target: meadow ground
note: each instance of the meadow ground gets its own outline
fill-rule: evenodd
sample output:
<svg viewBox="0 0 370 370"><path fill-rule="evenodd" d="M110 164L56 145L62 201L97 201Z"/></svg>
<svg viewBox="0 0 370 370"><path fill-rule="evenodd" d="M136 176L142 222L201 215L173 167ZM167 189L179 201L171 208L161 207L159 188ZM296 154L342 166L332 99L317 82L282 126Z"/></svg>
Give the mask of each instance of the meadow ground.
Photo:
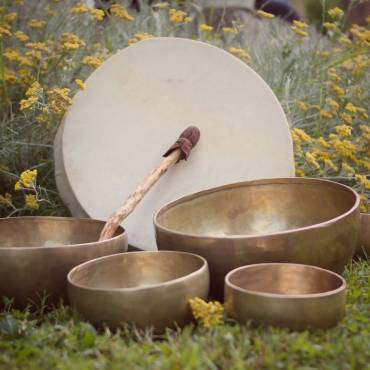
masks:
<svg viewBox="0 0 370 370"><path fill-rule="evenodd" d="M369 212L370 179L369 74L370 31L368 27L352 26L346 28L346 14L339 9L324 9L321 30L299 22L290 26L264 13L253 15L246 24L235 23L231 26L214 29L205 23L191 3L187 9L173 9L163 1L138 13L126 8L124 1L118 1L109 14L83 6L75 1L46 1L0 0L0 216L33 215L69 215L68 211L61 201L56 190L53 173L52 142L62 117L76 91L84 88L84 81L94 69L118 50L148 37L159 36L187 37L204 41L225 49L255 69L271 87L282 104L290 125L294 144L297 176L321 177L338 181L353 187L362 197L362 212ZM370 265L368 259L351 263L344 274L349 286L346 318L336 327L325 332L318 331L295 333L270 327L251 328L230 322L207 329L201 326L172 331L161 337L127 328L115 334L106 331L98 332L71 312L69 308L61 306L51 311L41 303L36 305L36 312L19 312L10 308L0 312L0 368L51 369L112 369L117 368L200 369L370 369Z"/></svg>

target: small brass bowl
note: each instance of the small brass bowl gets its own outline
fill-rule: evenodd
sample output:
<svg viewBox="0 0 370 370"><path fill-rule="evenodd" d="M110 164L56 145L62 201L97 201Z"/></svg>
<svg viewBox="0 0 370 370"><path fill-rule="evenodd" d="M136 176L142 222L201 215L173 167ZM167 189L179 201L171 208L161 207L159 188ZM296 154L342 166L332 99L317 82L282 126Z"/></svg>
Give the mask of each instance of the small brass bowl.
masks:
<svg viewBox="0 0 370 370"><path fill-rule="evenodd" d="M219 299L223 298L224 277L230 271L238 267L250 264L270 262L284 262L314 265L341 273L346 263L352 258L357 244L358 230L360 226L359 195L349 187L326 180L303 178L287 178L251 181L222 186L184 197L165 206L154 215L157 245L160 250L181 250L201 255L208 261L211 275L211 295Z"/></svg>
<svg viewBox="0 0 370 370"><path fill-rule="evenodd" d="M54 217L16 217L0 219L0 307L3 296L14 298L13 307L22 308L32 302L39 303L42 296L46 293L47 303L56 303L62 298L67 298L67 274L74 266L94 258L126 251L128 246L126 233L121 227L115 236L107 241L98 242L100 232L104 226L104 222L95 220Z"/></svg>
<svg viewBox="0 0 370 370"><path fill-rule="evenodd" d="M225 279L225 309L229 316L240 322L245 322L249 320L289 328L295 330L300 330L311 328L327 329L335 325L341 320L345 313L346 287L345 281L339 274L313 266L295 264L275 263L259 264L240 267L228 273Z"/></svg>
<svg viewBox="0 0 370 370"><path fill-rule="evenodd" d="M117 328L123 323L135 324L139 328L153 327L155 332L162 333L166 327L172 327L176 324L181 327L191 320L191 314L188 299L196 297L207 299L209 290L209 272L206 260L199 256L190 253L166 251L144 251L142 252L132 252L105 257L90 261L74 268L68 275L68 288L71 305L84 317L96 326L106 325L113 329Z"/></svg>
<svg viewBox="0 0 370 370"><path fill-rule="evenodd" d="M362 256L368 258L370 258L370 214L361 213L361 217L360 239L360 241L357 250L357 255Z"/></svg>

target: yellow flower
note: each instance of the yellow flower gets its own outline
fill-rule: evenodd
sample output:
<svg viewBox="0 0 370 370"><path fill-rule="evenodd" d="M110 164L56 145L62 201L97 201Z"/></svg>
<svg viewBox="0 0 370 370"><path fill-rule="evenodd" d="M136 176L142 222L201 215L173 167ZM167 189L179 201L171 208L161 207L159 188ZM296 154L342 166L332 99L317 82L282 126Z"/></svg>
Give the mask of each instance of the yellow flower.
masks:
<svg viewBox="0 0 370 370"><path fill-rule="evenodd" d="M355 156L356 148L352 142L348 140L340 140L337 135L333 134L329 134L331 144L334 149L338 155L339 157L348 158L354 160Z"/></svg>
<svg viewBox="0 0 370 370"><path fill-rule="evenodd" d="M351 115L346 113L341 113L340 116L346 123L351 125L353 123L353 119Z"/></svg>
<svg viewBox="0 0 370 370"><path fill-rule="evenodd" d="M333 171L338 171L338 167L333 163L331 159L324 159L324 162L326 166L330 169L335 170Z"/></svg>
<svg viewBox="0 0 370 370"><path fill-rule="evenodd" d="M355 170L349 165L345 162L343 162L342 165L342 170L347 174L350 176L353 176L355 174Z"/></svg>
<svg viewBox="0 0 370 370"><path fill-rule="evenodd" d="M4 195L0 195L0 204L4 206L11 206L12 204L12 195L9 193L5 193Z"/></svg>
<svg viewBox="0 0 370 370"><path fill-rule="evenodd" d="M11 23L15 21L17 17L17 14L15 12L11 12L11 13L6 14L3 18L5 22Z"/></svg>
<svg viewBox="0 0 370 370"><path fill-rule="evenodd" d="M19 177L19 179L16 183L15 186L15 190L20 190L22 187L25 188L35 187L36 185L37 173L37 169L33 169L35 170L27 170L23 171Z"/></svg>
<svg viewBox="0 0 370 370"><path fill-rule="evenodd" d="M298 108L299 109L305 112L309 110L309 108L310 108L308 104L302 101L296 101L296 105Z"/></svg>
<svg viewBox="0 0 370 370"><path fill-rule="evenodd" d="M67 51L76 50L85 46L85 42L82 40L76 35L69 33L63 33L61 39L61 41L63 49Z"/></svg>
<svg viewBox="0 0 370 370"><path fill-rule="evenodd" d="M213 27L206 24L202 24L199 26L199 30L203 32L211 32L213 29Z"/></svg>
<svg viewBox="0 0 370 370"><path fill-rule="evenodd" d="M323 27L329 30L337 30L337 25L335 23L329 22L324 22L323 25Z"/></svg>
<svg viewBox="0 0 370 370"><path fill-rule="evenodd" d="M335 129L338 135L342 137L346 137L351 136L352 127L351 127L347 125L339 125L335 127Z"/></svg>
<svg viewBox="0 0 370 370"><path fill-rule="evenodd" d="M8 37L12 35L10 31L2 26L0 26L0 39L4 37Z"/></svg>
<svg viewBox="0 0 370 370"><path fill-rule="evenodd" d="M331 86L331 90L335 96L336 95L338 98L342 98L345 94L345 90L339 86L335 84L332 84Z"/></svg>
<svg viewBox="0 0 370 370"><path fill-rule="evenodd" d="M220 302L215 301L206 303L203 299L198 298L194 298L189 300L189 302L194 318L202 325L206 328L213 327L223 323L223 308Z"/></svg>
<svg viewBox="0 0 370 370"><path fill-rule="evenodd" d="M75 82L78 87L82 90L84 90L86 87L84 83L81 79L75 79Z"/></svg>
<svg viewBox="0 0 370 370"><path fill-rule="evenodd" d="M79 3L70 9L70 13L73 14L81 14L89 12L89 8L88 7L84 5Z"/></svg>
<svg viewBox="0 0 370 370"><path fill-rule="evenodd" d="M368 180L366 176L357 174L356 176L355 174L355 178L358 183L366 189L370 189L370 180Z"/></svg>
<svg viewBox="0 0 370 370"><path fill-rule="evenodd" d="M338 40L341 44L346 46L350 46L352 45L352 41L347 37L348 36L342 35Z"/></svg>
<svg viewBox="0 0 370 370"><path fill-rule="evenodd" d="M350 102L346 104L345 109L353 113L356 113L357 111L357 107L356 107Z"/></svg>
<svg viewBox="0 0 370 370"><path fill-rule="evenodd" d="M320 111L320 115L322 118L326 118L329 119L333 118L333 114L331 112L323 110Z"/></svg>
<svg viewBox="0 0 370 370"><path fill-rule="evenodd" d="M329 148L330 146L326 140L322 137L320 137L317 139L317 143L323 147L325 148Z"/></svg>
<svg viewBox="0 0 370 370"><path fill-rule="evenodd" d="M257 15L263 18L270 19L274 18L274 15L268 12L266 12L262 10L257 10Z"/></svg>
<svg viewBox="0 0 370 370"><path fill-rule="evenodd" d="M27 208L38 210L40 206L35 195L30 194L26 194L25 197L25 204Z"/></svg>
<svg viewBox="0 0 370 370"><path fill-rule="evenodd" d="M18 31L15 33L15 37L20 41L23 42L27 42L29 40L29 36L27 36L24 32L20 31Z"/></svg>
<svg viewBox="0 0 370 370"><path fill-rule="evenodd" d="M293 23L297 28L301 29L305 29L309 26L304 22L302 22L297 20L293 20Z"/></svg>
<svg viewBox="0 0 370 370"><path fill-rule="evenodd" d="M366 139L370 140L370 128L369 126L361 125L360 128L362 132L362 133L365 137Z"/></svg>
<svg viewBox="0 0 370 370"><path fill-rule="evenodd" d="M308 163L309 164L316 170L320 170L320 166L316 159L315 158L310 152L306 152L305 154L305 158Z"/></svg>
<svg viewBox="0 0 370 370"><path fill-rule="evenodd" d="M335 68L330 68L327 72L328 75L330 79L331 80L335 82L339 82L341 81L341 77L337 74L337 72Z"/></svg>
<svg viewBox="0 0 370 370"><path fill-rule="evenodd" d="M296 169L295 173L296 171L296 176L299 177L304 177L305 175L304 171L301 169Z"/></svg>
<svg viewBox="0 0 370 370"><path fill-rule="evenodd" d="M3 53L3 55L7 60L12 61L19 61L22 55L15 49L11 48L7 48Z"/></svg>
<svg viewBox="0 0 370 370"><path fill-rule="evenodd" d="M41 51L47 52L50 50L44 42L34 42L32 43L27 43L26 46L27 48L36 50Z"/></svg>
<svg viewBox="0 0 370 370"><path fill-rule="evenodd" d="M329 9L328 14L331 16L329 17L336 18L341 18L344 14L343 10L338 7L333 7L335 8Z"/></svg>
<svg viewBox="0 0 370 370"><path fill-rule="evenodd" d="M222 29L224 33L228 33L233 34L239 33L238 32L235 28L231 27L223 27Z"/></svg>
<svg viewBox="0 0 370 370"><path fill-rule="evenodd" d="M32 108L38 101L39 98L42 93L43 89L37 81L35 81L27 90L25 94L27 97L27 99L22 99L20 102L20 110L24 110Z"/></svg>
<svg viewBox="0 0 370 370"><path fill-rule="evenodd" d="M102 60L97 57L93 56L85 56L82 60L82 64L95 68L99 67L102 63Z"/></svg>
<svg viewBox="0 0 370 370"><path fill-rule="evenodd" d="M90 10L91 14L92 14L96 21L98 21L98 22L103 20L105 16L105 14L103 10L94 8Z"/></svg>
<svg viewBox="0 0 370 370"><path fill-rule="evenodd" d="M135 20L134 19L134 17L130 16L125 8L124 8L119 4L113 4L110 8L111 14L112 14L124 20L131 21Z"/></svg>
<svg viewBox="0 0 370 370"><path fill-rule="evenodd" d="M177 24L184 23L186 18L188 18L188 16L186 12L179 10L174 9L170 9L169 12L169 19L171 23Z"/></svg>
<svg viewBox="0 0 370 370"><path fill-rule="evenodd" d="M142 32L140 33L136 33L133 38L132 38L128 40L128 44L129 46L134 44L140 41L147 40L145 39L153 38L154 36L148 33Z"/></svg>
<svg viewBox="0 0 370 370"><path fill-rule="evenodd" d="M61 115L67 110L68 106L72 104L72 100L69 96L70 90L67 88L56 88L52 89L47 92L48 100L48 106L51 112L57 114L57 115Z"/></svg>
<svg viewBox="0 0 370 370"><path fill-rule="evenodd" d="M28 24L29 27L31 28L40 29L45 27L46 26L46 22L42 20L34 19L32 19Z"/></svg>
<svg viewBox="0 0 370 370"><path fill-rule="evenodd" d="M298 128L294 128L293 130L292 128L292 133L296 135L297 135L298 138L304 142L308 143L312 141L312 138L303 130Z"/></svg>
<svg viewBox="0 0 370 370"><path fill-rule="evenodd" d="M289 27L291 28L290 29L298 35L302 37L304 37L308 36L308 33L302 29L297 27L293 25Z"/></svg>
<svg viewBox="0 0 370 370"><path fill-rule="evenodd" d="M230 53L237 57L241 59L250 59L250 55L247 52L247 51L241 48L230 47L229 50Z"/></svg>

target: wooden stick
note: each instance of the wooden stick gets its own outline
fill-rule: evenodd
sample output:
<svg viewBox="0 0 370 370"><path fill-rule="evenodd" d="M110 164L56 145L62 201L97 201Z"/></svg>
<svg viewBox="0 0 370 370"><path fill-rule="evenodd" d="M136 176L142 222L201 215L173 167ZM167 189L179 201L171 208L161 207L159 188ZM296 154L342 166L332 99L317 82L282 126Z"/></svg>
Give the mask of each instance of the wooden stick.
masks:
<svg viewBox="0 0 370 370"><path fill-rule="evenodd" d="M165 157L162 161L143 181L137 188L127 199L123 205L109 218L102 231L99 238L99 241L105 240L111 238L124 219L128 217L145 195L154 185L160 178L170 168L182 159L187 159L191 150L198 142L200 134L198 129L194 126L190 126L181 134L179 138L169 149L165 154Z"/></svg>

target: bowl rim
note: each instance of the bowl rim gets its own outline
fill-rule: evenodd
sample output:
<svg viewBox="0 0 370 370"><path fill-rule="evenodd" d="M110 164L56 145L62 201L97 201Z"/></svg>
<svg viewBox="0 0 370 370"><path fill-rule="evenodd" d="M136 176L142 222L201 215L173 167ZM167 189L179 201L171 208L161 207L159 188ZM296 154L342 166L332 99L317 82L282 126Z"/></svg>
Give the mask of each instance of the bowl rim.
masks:
<svg viewBox="0 0 370 370"><path fill-rule="evenodd" d="M273 263L260 263L242 266L232 270L225 276L225 288L227 287L237 291L241 293L249 294L257 296L269 298L284 299L304 299L317 298L331 296L346 290L347 286L345 279L340 275L330 270L325 269L317 266L294 263L283 263L275 262ZM297 266L317 270L326 274L331 275L337 278L341 283L339 287L335 289L330 290L319 293L299 294L292 294L270 293L261 291L257 291L243 288L231 282L230 279L233 274L241 270L252 269L256 267L273 266L278 266L276 265L291 266Z"/></svg>
<svg viewBox="0 0 370 370"><path fill-rule="evenodd" d="M123 238L127 238L127 233L125 229L121 226L117 229L122 232L118 235L114 237L110 238L106 240L90 242L86 243L70 244L63 244L52 246L31 246L9 247L0 245L0 251L18 251L16 252L24 251L47 250L54 250L58 248L69 248L87 246L98 245L104 244L108 242L117 240ZM20 216L18 217L0 218L0 222L8 222L24 220L29 221L46 221L67 222L71 222L76 221L80 222L105 224L107 222L100 220L87 218L65 217L43 216Z"/></svg>
<svg viewBox="0 0 370 370"><path fill-rule="evenodd" d="M201 256L194 253L185 252L181 251L161 250L162 251L156 250L158 251L144 251L128 252L118 253L93 259L80 264L72 268L69 272L67 276L67 281L69 286L76 288L81 289L88 291L101 292L115 292L119 293L130 292L139 292L166 286L174 285L186 280L197 275L201 274L205 271L209 271L208 264L207 260ZM73 281L72 276L76 271L80 269L84 269L87 265L91 265L98 264L103 260L112 259L119 257L125 257L126 255L137 254L144 254L142 253L149 254L157 253L164 254L175 254L190 255L197 258L203 262L201 266L197 269L189 274L187 274L178 278L169 280L162 283L158 283L148 286L139 287L119 288L97 288L81 285Z"/></svg>
<svg viewBox="0 0 370 370"><path fill-rule="evenodd" d="M310 178L306 177L302 178L291 177L293 178L279 178L252 180L223 185L204 190L181 197L162 206L153 216L153 221L156 231L159 230L168 234L192 238L208 239L210 238L219 240L226 239L232 239L236 240L241 239L251 239L263 237L284 235L309 230L316 228L330 225L346 217L355 211L360 206L360 196L350 187L340 183L324 179ZM323 222L303 227L261 234L237 234L224 236L220 236L209 234L201 234L203 235L182 232L171 229L164 226L159 223L158 219L160 215L179 204L217 192L241 187L271 184L288 184L291 183L309 183L336 187L340 187L353 195L355 200L354 203L350 209L336 217Z"/></svg>

